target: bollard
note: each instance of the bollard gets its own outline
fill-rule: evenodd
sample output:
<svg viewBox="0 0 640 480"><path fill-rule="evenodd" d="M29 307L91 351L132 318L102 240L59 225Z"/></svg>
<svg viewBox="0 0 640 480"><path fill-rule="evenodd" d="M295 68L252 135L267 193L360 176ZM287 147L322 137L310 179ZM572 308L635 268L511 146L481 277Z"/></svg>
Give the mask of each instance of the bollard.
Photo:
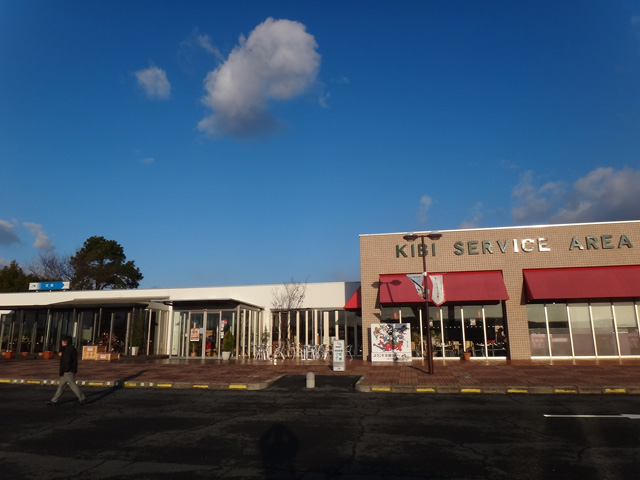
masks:
<svg viewBox="0 0 640 480"><path fill-rule="evenodd" d="M308 372L306 375L306 388L315 388L315 374L312 372Z"/></svg>

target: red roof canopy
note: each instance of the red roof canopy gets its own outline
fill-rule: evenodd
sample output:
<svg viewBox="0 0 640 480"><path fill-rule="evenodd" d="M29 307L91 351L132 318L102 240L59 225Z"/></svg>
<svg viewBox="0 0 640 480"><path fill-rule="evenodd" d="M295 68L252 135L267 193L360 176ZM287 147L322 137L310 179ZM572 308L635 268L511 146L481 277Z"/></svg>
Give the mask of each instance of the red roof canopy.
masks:
<svg viewBox="0 0 640 480"><path fill-rule="evenodd" d="M508 294L504 282L501 271L480 271L474 272L431 273L428 275L442 275L444 292L447 303L456 302L474 302L508 300ZM380 277L379 298L381 304L399 304L422 303L424 299L416 286L406 274L382 274Z"/></svg>
<svg viewBox="0 0 640 480"><path fill-rule="evenodd" d="M344 307L345 310L360 310L361 308L361 287L358 287L358 288L350 298L347 302Z"/></svg>
<svg viewBox="0 0 640 480"><path fill-rule="evenodd" d="M523 270L527 300L581 299L598 298L627 298L640 297L640 266L612 266L608 267L593 267Z"/></svg>

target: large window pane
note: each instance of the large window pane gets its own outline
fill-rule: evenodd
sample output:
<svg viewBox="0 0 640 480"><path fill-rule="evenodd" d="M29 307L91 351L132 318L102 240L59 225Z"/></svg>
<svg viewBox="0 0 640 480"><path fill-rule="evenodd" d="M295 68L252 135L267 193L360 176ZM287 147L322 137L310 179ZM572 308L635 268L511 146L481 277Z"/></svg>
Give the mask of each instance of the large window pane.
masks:
<svg viewBox="0 0 640 480"><path fill-rule="evenodd" d="M589 306L585 303L570 303L569 310L574 347L574 352L575 356L594 356L595 352L589 312Z"/></svg>
<svg viewBox="0 0 640 480"><path fill-rule="evenodd" d="M488 346L488 352L489 356L506 356L506 346L507 342L504 323L502 304L501 303L496 305L484 305L484 311L486 330L486 334Z"/></svg>
<svg viewBox="0 0 640 480"><path fill-rule="evenodd" d="M617 356L618 354L611 304L609 303L592 303L591 308L597 348L597 352L599 356Z"/></svg>
<svg viewBox="0 0 640 480"><path fill-rule="evenodd" d="M445 339L444 351L446 357L456 357L460 355L462 346L462 312L460 306L449 306L451 307L441 309L443 317L444 341Z"/></svg>
<svg viewBox="0 0 640 480"><path fill-rule="evenodd" d="M531 304L527 306L527 313L529 329L531 352L531 356L549 356L547 333L544 306L539 304Z"/></svg>
<svg viewBox="0 0 640 480"><path fill-rule="evenodd" d="M570 334L568 321L566 304L561 304L550 304L546 305L549 328L552 356L572 356Z"/></svg>
<svg viewBox="0 0 640 480"><path fill-rule="evenodd" d="M464 347L464 351L470 352L475 356L486 356L486 350L482 312L482 306L480 305L463 306L465 343Z"/></svg>
<svg viewBox="0 0 640 480"><path fill-rule="evenodd" d="M621 355L640 355L640 340L636 318L635 304L631 302L620 302L613 305L615 314Z"/></svg>

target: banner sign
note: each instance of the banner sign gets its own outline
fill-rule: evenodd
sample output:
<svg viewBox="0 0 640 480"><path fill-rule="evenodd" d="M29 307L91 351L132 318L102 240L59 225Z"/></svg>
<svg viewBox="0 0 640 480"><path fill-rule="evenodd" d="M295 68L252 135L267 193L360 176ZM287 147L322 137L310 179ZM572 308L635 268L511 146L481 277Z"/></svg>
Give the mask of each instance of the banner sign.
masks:
<svg viewBox="0 0 640 480"><path fill-rule="evenodd" d="M333 345L333 371L345 371L345 347L344 340L334 340Z"/></svg>
<svg viewBox="0 0 640 480"><path fill-rule="evenodd" d="M66 290L70 290L70 282L55 281L53 282L37 282L29 284L29 291L43 291Z"/></svg>
<svg viewBox="0 0 640 480"><path fill-rule="evenodd" d="M410 362L412 358L411 354L410 327L409 323L380 323L371 325L371 337L372 341L371 356L372 362Z"/></svg>
<svg viewBox="0 0 640 480"><path fill-rule="evenodd" d="M437 306L441 305L446 301L445 298L443 275L430 275L429 278L431 282L430 300Z"/></svg>

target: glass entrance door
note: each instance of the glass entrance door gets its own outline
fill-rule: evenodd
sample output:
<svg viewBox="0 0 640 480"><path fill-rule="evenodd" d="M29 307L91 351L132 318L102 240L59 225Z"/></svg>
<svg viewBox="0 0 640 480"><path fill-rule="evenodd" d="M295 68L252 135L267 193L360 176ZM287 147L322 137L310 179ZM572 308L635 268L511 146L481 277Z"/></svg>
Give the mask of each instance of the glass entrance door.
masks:
<svg viewBox="0 0 640 480"><path fill-rule="evenodd" d="M206 334L205 353L206 357L218 357L220 350L220 337L219 333L220 327L220 312L208 312L207 315Z"/></svg>
<svg viewBox="0 0 640 480"><path fill-rule="evenodd" d="M189 356L194 357L202 357L203 355L204 319L204 312L191 312L189 316Z"/></svg>

